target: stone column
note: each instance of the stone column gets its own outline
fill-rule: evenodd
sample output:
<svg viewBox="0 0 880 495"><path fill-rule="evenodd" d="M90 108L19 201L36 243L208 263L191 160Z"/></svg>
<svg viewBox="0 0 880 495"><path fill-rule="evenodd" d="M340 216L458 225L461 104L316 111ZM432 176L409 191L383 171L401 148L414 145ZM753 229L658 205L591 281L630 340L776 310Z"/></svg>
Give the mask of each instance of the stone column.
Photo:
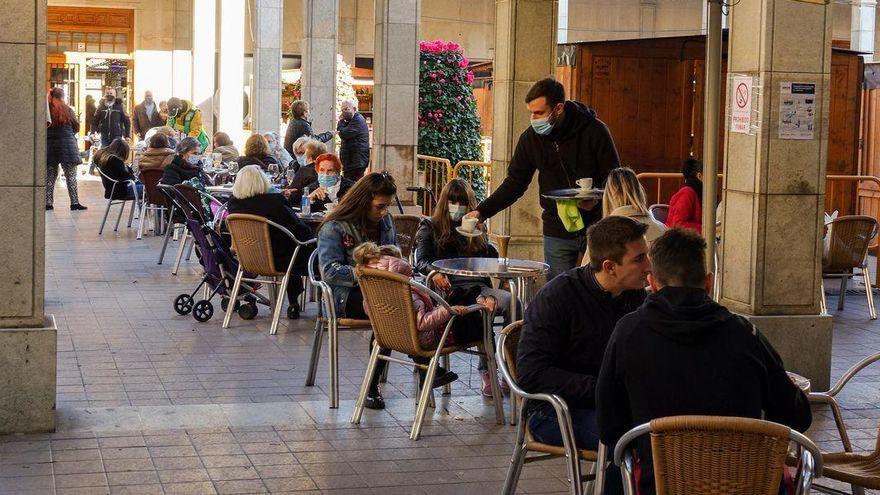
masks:
<svg viewBox="0 0 880 495"><path fill-rule="evenodd" d="M404 188L415 184L418 140L419 52L419 27L421 7L421 0L375 0L375 51L374 74L375 82L374 93L372 171L388 171L396 179L400 198L411 198Z"/></svg>
<svg viewBox="0 0 880 495"><path fill-rule="evenodd" d="M357 38L358 16L358 0L340 0L339 7L338 38L338 52L348 64L354 67L355 65Z"/></svg>
<svg viewBox="0 0 880 495"><path fill-rule="evenodd" d="M336 37L338 6L338 0L303 0L304 16L302 54L302 98L309 103L313 133L318 134L336 129Z"/></svg>
<svg viewBox="0 0 880 495"><path fill-rule="evenodd" d="M506 176L508 165L520 135L530 124L530 117L525 105L524 98L531 86L537 81L555 72L557 25L557 2L544 0L496 0L495 17L495 56L494 65L492 155L492 182L499 185ZM539 260L543 259L541 208L539 202L537 176L526 193L511 208L490 219L490 229L493 233L511 235L509 253L511 257Z"/></svg>
<svg viewBox="0 0 880 495"><path fill-rule="evenodd" d="M281 98L281 81L282 33L281 24L283 17L283 0L257 0L255 12L254 49L254 80L251 99L252 104L251 113L253 117L252 127L254 131L263 132L273 131L278 132L280 126Z"/></svg>
<svg viewBox="0 0 880 495"><path fill-rule="evenodd" d="M203 124L206 132L210 137L214 133L214 102L216 63L216 0L193 0L193 12L196 14L192 16L193 31L192 46L192 103L200 108Z"/></svg>
<svg viewBox="0 0 880 495"><path fill-rule="evenodd" d="M4 248L4 272L0 280L0 366L0 434L51 431L55 426L56 333L53 318L44 316L44 285L46 142L47 103L46 94L46 0L22 0L7 4L5 15L17 22L6 23L0 33L0 60L5 72L0 81L0 98L17 104L5 106L5 125L0 135L0 149L17 151L0 155L0 241Z"/></svg>
<svg viewBox="0 0 880 495"><path fill-rule="evenodd" d="M221 9L220 36L219 104L218 121L216 129L228 133L239 147L243 147L244 141L243 123L244 53L245 4L242 0L220 0Z"/></svg>
<svg viewBox="0 0 880 495"><path fill-rule="evenodd" d="M748 316L770 340L782 356L787 368L810 378L816 390L825 390L829 386L831 357L831 317L820 314L822 235L828 132L832 6L793 0L758 0L738 3L731 8L728 73L755 77L751 112L758 130L744 134L727 131L724 190L723 239L720 270L722 274L720 302L731 310ZM781 88L787 83L805 83L815 85L814 107L815 126L811 136L802 134L801 139L785 139L788 127L781 124L780 107L783 99L790 101ZM731 115L729 100L726 115ZM801 117L804 128L808 119Z"/></svg>
<svg viewBox="0 0 880 495"><path fill-rule="evenodd" d="M193 15L193 0L175 0L174 22L172 62L171 76L172 80L172 92L174 96L188 100L192 98L192 51L193 47L192 40L192 23L188 21Z"/></svg>
<svg viewBox="0 0 880 495"><path fill-rule="evenodd" d="M875 45L875 15L877 4L876 0L852 0L851 23L851 49L870 53L864 57L866 62L872 62Z"/></svg>

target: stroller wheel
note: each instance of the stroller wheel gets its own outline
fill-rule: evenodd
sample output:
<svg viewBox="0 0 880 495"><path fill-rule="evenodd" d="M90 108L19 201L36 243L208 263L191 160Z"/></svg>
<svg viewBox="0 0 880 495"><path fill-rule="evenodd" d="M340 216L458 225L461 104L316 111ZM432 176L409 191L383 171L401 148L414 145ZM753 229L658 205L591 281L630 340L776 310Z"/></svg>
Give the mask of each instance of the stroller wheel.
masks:
<svg viewBox="0 0 880 495"><path fill-rule="evenodd" d="M229 298L224 296L221 300L221 308L223 312L227 312L228 306ZM238 311L240 308L240 304L237 300L234 306L234 311Z"/></svg>
<svg viewBox="0 0 880 495"><path fill-rule="evenodd" d="M257 316L258 309L255 303L250 302L239 306L238 313L241 318L245 320L250 320Z"/></svg>
<svg viewBox="0 0 880 495"><path fill-rule="evenodd" d="M206 300L202 300L197 302L193 308L193 316L197 321L204 322L210 320L213 315L214 311L213 306L210 301Z"/></svg>
<svg viewBox="0 0 880 495"><path fill-rule="evenodd" d="M193 308L193 298L188 294L181 294L174 300L174 308L177 313L181 315L188 315Z"/></svg>

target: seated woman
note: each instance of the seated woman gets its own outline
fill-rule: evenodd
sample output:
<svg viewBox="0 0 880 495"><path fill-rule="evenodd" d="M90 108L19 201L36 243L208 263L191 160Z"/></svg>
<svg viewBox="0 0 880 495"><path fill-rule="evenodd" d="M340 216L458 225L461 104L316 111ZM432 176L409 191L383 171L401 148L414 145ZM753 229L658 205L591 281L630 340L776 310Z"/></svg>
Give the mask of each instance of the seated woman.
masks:
<svg viewBox="0 0 880 495"><path fill-rule="evenodd" d="M666 224L669 228L687 228L702 233L702 182L703 178L702 169L702 162L694 158L690 158L685 161L682 172L686 184L670 199L669 208Z"/></svg>
<svg viewBox="0 0 880 495"><path fill-rule="evenodd" d="M212 153L220 153L222 156L222 161L227 162L237 161L240 154L238 149L235 147L233 142L227 133L218 131L213 134L213 144Z"/></svg>
<svg viewBox="0 0 880 495"><path fill-rule="evenodd" d="M173 161L175 151L169 147L168 139L164 134L156 133L150 139L148 143L148 148L140 155L135 158L137 171L141 171L153 169L158 170L162 170Z"/></svg>
<svg viewBox="0 0 880 495"><path fill-rule="evenodd" d="M648 229L645 234L648 247L668 229L665 225L653 218L646 206L646 194L634 171L627 167L620 167L612 170L606 180L602 204L603 217L616 216L623 216L631 218L643 224L647 225ZM589 262L589 250L584 255L581 266L586 266Z"/></svg>
<svg viewBox="0 0 880 495"><path fill-rule="evenodd" d="M284 149L278 133L273 131L262 134L267 141L270 153L281 166L282 168L286 169L293 161L293 157Z"/></svg>
<svg viewBox="0 0 880 495"><path fill-rule="evenodd" d="M102 172L101 179L105 191L104 198L109 199L123 199L140 198L143 185L136 182L136 190L132 191L130 185L126 188L125 181L137 181L130 167L125 164L130 152L130 148L127 141L123 138L117 138L109 145L99 150L94 156L94 161ZM113 181L121 182L116 185Z"/></svg>
<svg viewBox="0 0 880 495"><path fill-rule="evenodd" d="M498 252L488 241L486 234L477 237L467 238L458 233L455 229L461 225L461 220L464 214L475 209L477 204L473 190L467 182L460 178L456 178L447 183L441 191L433 215L423 221L417 232L415 242L417 272L427 276L432 270L431 264L437 260L466 257L475 257L498 258ZM511 297L509 292L493 288L489 279L477 279L470 277L448 277L442 274L436 274L431 281L436 288L446 293L450 304L470 305L476 302L484 304L504 318L504 325L509 324L509 312ZM491 385L486 361L481 356L478 366L482 379L482 392L484 396L491 397Z"/></svg>
<svg viewBox="0 0 880 495"><path fill-rule="evenodd" d="M379 245L397 245L397 236L393 218L388 209L393 204L397 189L392 176L381 173L370 173L352 187L332 212L328 213L318 230L318 256L322 280L329 285L333 293L336 315L340 318L369 319L363 308L363 298L354 271L355 263L352 250L365 242L372 242ZM371 409L384 409L384 401L378 388L378 379L387 363L381 359L370 383L365 406Z"/></svg>
<svg viewBox="0 0 880 495"><path fill-rule="evenodd" d="M286 203L282 195L277 193L270 193L270 184L266 176L258 166L251 165L243 168L238 172L227 207L229 214L240 213L258 215L285 227L299 240L305 242L315 237L311 229L299 219ZM287 289L288 303L287 315L289 319L298 319L300 314L298 299L303 290L302 276L307 275L307 263L313 247L300 248ZM297 245L287 235L275 228L271 227L269 229L275 267L280 270L285 270L289 263Z"/></svg>
<svg viewBox="0 0 880 495"><path fill-rule="evenodd" d="M315 167L317 174L317 181L308 185L312 212L320 212L325 211L327 203L337 203L348 191L354 184L354 182L341 176L342 168L342 163L336 154L326 153L318 156L315 160Z"/></svg>
<svg viewBox="0 0 880 495"><path fill-rule="evenodd" d="M165 167L161 183L168 185L175 185L180 184L188 180L197 179L201 180L205 184L210 184L210 181L201 168L201 164L202 156L200 155L201 145L197 139L192 137L182 139L178 146L176 154L169 165Z"/></svg>
<svg viewBox="0 0 880 495"><path fill-rule="evenodd" d="M282 192L288 199L289 203L293 206L299 207L304 189L317 181L318 177L314 164L316 158L328 152L325 144L315 139L309 139L304 146L304 160L306 164L299 168L290 184Z"/></svg>
<svg viewBox="0 0 880 495"><path fill-rule="evenodd" d="M297 171L301 168L306 165L306 161L305 152L306 154L305 145L312 140L309 136L302 136L296 140L292 146L293 154L293 161L289 165Z"/></svg>
<svg viewBox="0 0 880 495"><path fill-rule="evenodd" d="M258 165L263 171L268 171L270 165L278 165L278 161L270 153L268 142L261 134L253 134L246 140L244 151L244 155L238 158L239 167L251 165Z"/></svg>

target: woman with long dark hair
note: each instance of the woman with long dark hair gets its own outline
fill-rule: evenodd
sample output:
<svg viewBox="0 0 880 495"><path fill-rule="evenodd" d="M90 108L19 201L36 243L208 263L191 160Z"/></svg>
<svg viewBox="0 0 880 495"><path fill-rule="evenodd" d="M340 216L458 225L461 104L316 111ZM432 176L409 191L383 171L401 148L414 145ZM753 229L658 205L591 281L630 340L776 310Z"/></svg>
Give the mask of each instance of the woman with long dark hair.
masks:
<svg viewBox="0 0 880 495"><path fill-rule="evenodd" d="M59 164L64 173L72 211L88 209L79 203L77 187L77 166L82 162L75 135L79 132L80 125L72 110L64 101L64 92L62 88L56 87L48 92L48 103L51 120L47 130L47 157L46 210L53 210L53 194L58 175Z"/></svg>
<svg viewBox="0 0 880 495"><path fill-rule="evenodd" d="M485 234L473 237L466 237L460 234L455 229L461 225L461 219L466 213L475 209L478 203L470 185L460 177L448 182L441 191L433 215L422 222L416 235L415 245L416 253L416 269L425 276L430 275L434 261L445 259L469 257L498 258L498 252L489 242ZM451 304L469 305L476 303L484 304L494 311L496 315L503 317L505 326L509 323L510 292L493 288L490 279L476 279L472 277L448 277L442 274L436 274L431 281L437 289L446 293ZM481 357L478 366L482 379L482 392L484 396L491 397L491 386L486 360Z"/></svg>
<svg viewBox="0 0 880 495"><path fill-rule="evenodd" d="M105 199L125 199L133 197L139 199L143 189L143 184L138 183L130 167L125 163L130 153L130 146L125 138L116 138L107 146L99 150L94 156L94 161L98 166L102 173L101 179L105 190ZM128 188L118 185L114 188L114 181L122 182L135 181L135 189Z"/></svg>

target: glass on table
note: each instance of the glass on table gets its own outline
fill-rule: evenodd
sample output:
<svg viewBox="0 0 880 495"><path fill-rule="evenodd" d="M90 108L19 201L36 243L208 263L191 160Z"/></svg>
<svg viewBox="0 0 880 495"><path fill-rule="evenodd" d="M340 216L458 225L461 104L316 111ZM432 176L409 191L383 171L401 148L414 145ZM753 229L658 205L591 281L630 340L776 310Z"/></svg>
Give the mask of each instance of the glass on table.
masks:
<svg viewBox="0 0 880 495"><path fill-rule="evenodd" d="M272 163L268 165L268 171L270 175L274 178L278 176L279 172L279 168L278 164Z"/></svg>
<svg viewBox="0 0 880 495"><path fill-rule="evenodd" d="M286 171L286 176L288 183L292 183L295 176L296 172L293 167L289 167Z"/></svg>

